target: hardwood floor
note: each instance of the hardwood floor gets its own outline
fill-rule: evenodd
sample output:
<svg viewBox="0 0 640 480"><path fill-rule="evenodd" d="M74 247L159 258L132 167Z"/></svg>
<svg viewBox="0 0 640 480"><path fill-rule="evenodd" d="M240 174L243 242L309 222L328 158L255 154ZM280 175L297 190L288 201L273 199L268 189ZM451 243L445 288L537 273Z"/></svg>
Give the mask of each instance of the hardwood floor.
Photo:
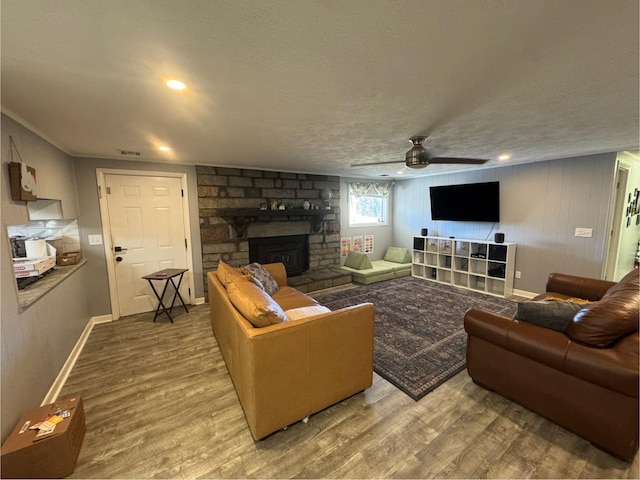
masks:
<svg viewBox="0 0 640 480"><path fill-rule="evenodd" d="M617 460L578 437L518 405L473 384L465 370L417 402L375 374L373 387L311 417L307 425L299 422L256 443L252 438L208 320L208 305L201 305L175 316L173 325L164 318L152 323L153 314L138 315L95 326L60 396L81 395L84 401L87 431L75 472L69 478L495 478L639 478L638 455L631 464Z"/></svg>

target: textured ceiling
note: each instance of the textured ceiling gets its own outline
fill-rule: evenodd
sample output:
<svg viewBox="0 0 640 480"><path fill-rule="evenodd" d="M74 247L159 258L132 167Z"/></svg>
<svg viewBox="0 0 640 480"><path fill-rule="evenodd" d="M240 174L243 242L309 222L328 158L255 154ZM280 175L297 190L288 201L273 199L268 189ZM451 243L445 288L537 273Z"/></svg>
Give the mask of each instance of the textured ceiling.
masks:
<svg viewBox="0 0 640 480"><path fill-rule="evenodd" d="M412 135L428 135L427 150L436 155L490 159L485 168L499 164L496 156L507 151L517 163L639 148L639 2L635 0L320 0L169 0L1 0L1 38L2 110L73 156L121 158L118 149L142 152L138 159L357 176L389 175L396 178L479 167L433 165L418 171L403 169L403 164L353 168L349 164L403 159ZM162 82L177 77L189 86L183 93L170 90ZM170 145L171 153L157 151L158 145Z"/></svg>

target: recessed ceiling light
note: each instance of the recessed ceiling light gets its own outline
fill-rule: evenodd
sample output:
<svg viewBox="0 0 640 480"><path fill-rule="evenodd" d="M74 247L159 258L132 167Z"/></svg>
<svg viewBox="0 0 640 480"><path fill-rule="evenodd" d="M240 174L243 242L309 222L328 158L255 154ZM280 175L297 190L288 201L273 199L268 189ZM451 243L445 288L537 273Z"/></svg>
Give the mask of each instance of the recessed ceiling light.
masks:
<svg viewBox="0 0 640 480"><path fill-rule="evenodd" d="M181 82L182 81L171 79L173 80L168 80L166 83L169 88L176 90L182 90L186 89L186 87L185 83Z"/></svg>
<svg viewBox="0 0 640 480"><path fill-rule="evenodd" d="M511 157L511 155L506 153L505 153L498 156L498 160L503 161L509 160Z"/></svg>
<svg viewBox="0 0 640 480"><path fill-rule="evenodd" d="M159 149L160 151L167 152L171 150L170 147L166 146L160 146Z"/></svg>

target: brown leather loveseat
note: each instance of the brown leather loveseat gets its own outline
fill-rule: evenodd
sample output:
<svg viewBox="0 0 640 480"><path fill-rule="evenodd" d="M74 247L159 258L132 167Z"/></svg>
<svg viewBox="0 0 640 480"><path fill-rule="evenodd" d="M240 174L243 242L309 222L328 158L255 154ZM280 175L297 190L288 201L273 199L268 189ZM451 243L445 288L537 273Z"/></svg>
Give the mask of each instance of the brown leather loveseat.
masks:
<svg viewBox="0 0 640 480"><path fill-rule="evenodd" d="M267 294L236 270L221 261L217 271L208 273L208 287L211 324L253 437L259 439L322 410L371 386L373 374L374 307L370 302L294 319L293 313L318 308L318 301L287 285L287 274L282 262L262 265L278 284L276 293Z"/></svg>
<svg viewBox="0 0 640 480"><path fill-rule="evenodd" d="M556 273L549 276L545 293L533 299L546 308L553 301L542 301L548 297L567 305L581 299L593 302L580 305L563 332L473 308L465 314L464 325L468 335L467 352L467 371L475 383L515 401L583 437L599 448L626 460L633 460L638 448L639 410L639 341L638 324L640 293L638 270L634 270L617 283Z"/></svg>

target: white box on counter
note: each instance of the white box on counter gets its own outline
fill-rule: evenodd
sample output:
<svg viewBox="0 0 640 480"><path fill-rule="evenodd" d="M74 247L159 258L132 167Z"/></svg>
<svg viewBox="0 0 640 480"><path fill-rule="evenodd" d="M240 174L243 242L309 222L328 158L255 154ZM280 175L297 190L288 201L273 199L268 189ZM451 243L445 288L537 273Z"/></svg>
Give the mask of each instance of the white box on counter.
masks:
<svg viewBox="0 0 640 480"><path fill-rule="evenodd" d="M37 276L42 274L56 266L56 255L47 257L34 259L26 258L18 260L14 259L14 273L16 277L20 277Z"/></svg>

